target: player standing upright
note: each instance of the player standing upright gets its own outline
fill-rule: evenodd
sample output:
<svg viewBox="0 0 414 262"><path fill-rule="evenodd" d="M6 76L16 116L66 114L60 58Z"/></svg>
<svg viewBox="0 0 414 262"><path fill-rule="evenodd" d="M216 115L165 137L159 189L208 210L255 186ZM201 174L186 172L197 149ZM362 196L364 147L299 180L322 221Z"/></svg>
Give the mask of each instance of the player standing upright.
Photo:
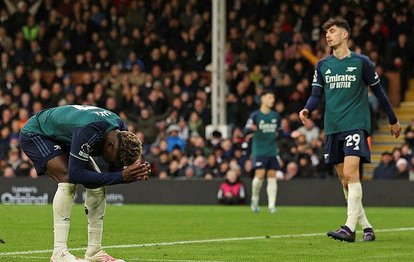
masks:
<svg viewBox="0 0 414 262"><path fill-rule="evenodd" d="M247 134L253 134L252 143L252 163L254 171L254 177L252 183L252 189L251 208L253 212L259 212L259 198L260 192L265 176L267 176L267 184L268 208L270 213L276 213L275 203L276 205L277 188L276 171L280 168L278 160L278 156L279 150L276 141L281 124L281 119L279 115L273 108L275 100L275 96L271 90L265 90L260 97L261 104L259 110L257 110L251 114L245 126L244 132Z"/></svg>
<svg viewBox="0 0 414 262"><path fill-rule="evenodd" d="M125 123L115 114L107 110L92 106L68 105L40 111L29 120L21 130L20 143L23 150L33 162L38 175L46 174L59 184L53 200L54 234L54 250L51 258L51 262L90 261L102 262L107 261L123 262L123 260L114 258L101 249L101 245L103 230L103 221L106 205L106 186L116 184L133 182L147 179L150 171L149 164L140 162L142 150L141 142L135 134L128 132ZM88 244L85 256L85 260L77 258L69 253L67 246L71 211L77 184L83 184L86 188L85 209L88 221ZM109 172L98 172L91 156L102 156L109 166Z"/></svg>
<svg viewBox="0 0 414 262"><path fill-rule="evenodd" d="M331 18L322 26L326 33L327 44L332 48L333 54L321 60L317 64L312 85L312 93L304 109L299 114L303 124L307 121L309 113L316 108L321 99L321 93L325 91L325 163L334 164L342 185L345 197L347 201L347 219L345 225L340 227L336 232L330 231L326 234L334 239L351 242L355 242L355 231L357 223L363 228L364 233L362 241L375 241L375 235L371 225L368 221L362 203L362 189L360 181L359 166L360 162L370 162L370 152L367 139L371 131L370 122L370 113L368 99L368 87L370 87L384 108L389 120L391 134L397 138L400 134L401 128L386 95L383 90L378 76L375 71L374 66L368 57L350 51L348 47L348 40L350 36L350 27L346 20L339 18Z"/></svg>

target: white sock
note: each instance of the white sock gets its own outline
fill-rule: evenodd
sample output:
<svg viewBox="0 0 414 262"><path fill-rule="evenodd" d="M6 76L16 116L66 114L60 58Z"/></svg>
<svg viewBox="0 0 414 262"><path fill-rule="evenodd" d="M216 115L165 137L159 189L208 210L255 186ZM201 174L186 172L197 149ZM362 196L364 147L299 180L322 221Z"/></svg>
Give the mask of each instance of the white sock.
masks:
<svg viewBox="0 0 414 262"><path fill-rule="evenodd" d="M346 202L348 199L348 190L343 187L343 191Z"/></svg>
<svg viewBox="0 0 414 262"><path fill-rule="evenodd" d="M372 228L372 226L369 222L366 216L364 209L362 205L362 202L360 208L360 213L358 219L358 224L363 228L361 229Z"/></svg>
<svg viewBox="0 0 414 262"><path fill-rule="evenodd" d="M272 177L268 177L270 178L267 178L267 186L268 204L268 208L270 209L275 208L277 193L277 183L276 178Z"/></svg>
<svg viewBox="0 0 414 262"><path fill-rule="evenodd" d="M67 243L70 225L70 218L76 186L75 184L65 183L58 183L58 187L53 200L53 206L54 228L54 249L53 254L56 255L60 254L63 251L67 250Z"/></svg>
<svg viewBox="0 0 414 262"><path fill-rule="evenodd" d="M361 189L361 201L359 209L358 224L363 228L361 229L372 228L372 226L369 222L366 216L365 211L362 204L362 186Z"/></svg>
<svg viewBox="0 0 414 262"><path fill-rule="evenodd" d="M254 177L252 183L252 193L251 204L254 205L258 206L259 204L260 191L263 183L263 180L260 179L256 177Z"/></svg>
<svg viewBox="0 0 414 262"><path fill-rule="evenodd" d="M357 182L359 183L352 183L348 184L348 188L349 194L348 192L347 211L347 220L345 224L352 232L354 232L358 221L358 218L360 214L360 209L362 205L362 190L361 183Z"/></svg>
<svg viewBox="0 0 414 262"><path fill-rule="evenodd" d="M106 187L100 187L102 188L90 189L86 189L85 207L85 211L87 216L88 222L88 246L86 252L87 256L92 256L98 252L101 248L102 237L103 231L103 221L105 213L106 205Z"/></svg>
<svg viewBox="0 0 414 262"><path fill-rule="evenodd" d="M361 229L372 228L372 226L369 222L367 218L361 201L361 205L359 210L359 214L357 223L363 228ZM343 189L344 194L346 201L348 198L348 192L344 187ZM361 194L361 200L362 200L362 193ZM361 191L362 192L362 188Z"/></svg>

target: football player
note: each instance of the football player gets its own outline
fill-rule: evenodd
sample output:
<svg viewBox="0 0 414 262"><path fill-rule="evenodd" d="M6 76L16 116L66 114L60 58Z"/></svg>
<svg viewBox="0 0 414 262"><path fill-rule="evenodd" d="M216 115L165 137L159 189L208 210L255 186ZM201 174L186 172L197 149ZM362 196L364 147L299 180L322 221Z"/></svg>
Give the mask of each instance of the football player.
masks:
<svg viewBox="0 0 414 262"><path fill-rule="evenodd" d="M373 64L369 58L349 50L348 43L351 31L350 27L346 20L339 18L331 18L322 26L326 32L325 36L328 46L333 49L333 54L319 61L316 66L312 87L312 93L304 109L299 114L302 122L306 123L309 113L316 108L321 100L321 94L325 91L325 118L324 123L325 137L325 163L334 164L342 185L345 197L347 201L347 219L344 226L340 227L337 231L330 231L326 234L334 239L351 242L355 242L355 231L357 222L363 229L364 233L362 241L375 241L375 235L372 227L368 220L362 205L362 190L359 171L360 162L370 162L370 152L368 144L368 137L371 131L370 113L368 99L368 88L369 86L384 108L389 120L391 134L398 138L401 131L401 127L386 96L380 83L380 79L376 73Z"/></svg>
<svg viewBox="0 0 414 262"><path fill-rule="evenodd" d="M128 131L125 123L115 114L107 110L92 106L66 105L41 111L31 117L21 130L20 139L21 148L32 161L39 176L46 174L59 184L53 200L54 234L54 250L51 258L51 262L66 261L124 261L114 258L101 249L101 245L103 230L103 221L106 205L106 186L111 185L147 180L151 168L148 162L141 163L142 144L136 135ZM70 216L77 184L83 184L86 188L85 209L88 221L88 244L84 260L76 257L68 251L67 244L70 222ZM92 160L92 156L101 156L109 166L108 172L100 172Z"/></svg>

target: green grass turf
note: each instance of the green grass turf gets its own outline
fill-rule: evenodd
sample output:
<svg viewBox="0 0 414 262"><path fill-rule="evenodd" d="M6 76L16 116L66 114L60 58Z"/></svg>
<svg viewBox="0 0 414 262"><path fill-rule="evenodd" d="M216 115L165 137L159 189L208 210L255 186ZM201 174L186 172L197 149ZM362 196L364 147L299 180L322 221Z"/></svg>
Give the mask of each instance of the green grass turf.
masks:
<svg viewBox="0 0 414 262"><path fill-rule="evenodd" d="M331 240L326 235L327 230L334 230L345 221L346 207L279 207L277 214L269 214L264 206L260 213L252 213L248 206L205 206L128 205L124 206L108 206L105 219L105 231L103 244L108 252L127 261L310 261L413 261L414 253L414 208L381 208L367 207L366 211L371 222L377 231L377 240L369 243L362 242L348 243ZM0 261L48 261L51 253L47 251L24 254L14 253L24 251L51 250L53 244L52 213L52 206L10 206L0 205L0 239L6 240L6 244L0 244ZM71 252L82 257L87 242L86 219L81 205L76 205L72 211L69 247L76 249ZM357 240L361 238L361 232L358 227ZM388 230L397 228L407 228L400 231ZM189 241L185 243L175 243L179 241ZM303 234L316 234L311 237ZM162 243L158 245L141 245Z"/></svg>

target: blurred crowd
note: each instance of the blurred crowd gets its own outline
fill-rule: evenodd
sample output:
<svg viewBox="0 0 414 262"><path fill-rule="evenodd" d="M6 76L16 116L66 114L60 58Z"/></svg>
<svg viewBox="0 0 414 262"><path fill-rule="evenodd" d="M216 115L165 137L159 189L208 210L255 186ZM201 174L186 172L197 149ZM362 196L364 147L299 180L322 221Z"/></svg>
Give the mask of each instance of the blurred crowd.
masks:
<svg viewBox="0 0 414 262"><path fill-rule="evenodd" d="M414 171L414 130L414 119L412 119L409 125L405 128L404 132L405 138L404 137L405 142L399 147L395 147L391 152L386 151L382 153L379 165L374 169L373 178L376 179L410 179L410 171Z"/></svg>
<svg viewBox="0 0 414 262"><path fill-rule="evenodd" d="M330 16L342 16L348 20L352 28L351 49L369 56L375 65L383 86L387 88L386 71L401 72L402 100L409 78L413 76L414 48L414 1L368 0L329 1L307 0L302 1L227 0L227 36L225 60L227 65L227 118L232 131L229 136L216 131L206 138L205 127L211 123L211 77L208 69L211 62L211 1L199 0L26 0L3 0L0 6L0 177L27 176L36 177L36 173L27 158L20 150L18 140L19 130L32 115L42 109L67 104L95 105L106 108L120 115L144 143L144 158L152 164L153 175L161 179L224 178L229 170L235 171L238 176L250 176L252 168L249 156L250 147L243 134L243 127L250 113L258 108L259 96L264 89L273 89L277 99L274 109L282 115L282 134L279 141L283 169L278 173L278 179L325 178L332 176L332 168L323 164L323 108L314 111L307 125L302 126L298 117L311 91L310 85L315 61L329 54L321 26ZM378 118L382 115L375 97L370 95L374 128ZM411 167L411 158L407 159L406 171ZM410 155L414 144L407 143ZM402 155L406 154L404 144L400 149ZM398 164L401 158L393 160Z"/></svg>

